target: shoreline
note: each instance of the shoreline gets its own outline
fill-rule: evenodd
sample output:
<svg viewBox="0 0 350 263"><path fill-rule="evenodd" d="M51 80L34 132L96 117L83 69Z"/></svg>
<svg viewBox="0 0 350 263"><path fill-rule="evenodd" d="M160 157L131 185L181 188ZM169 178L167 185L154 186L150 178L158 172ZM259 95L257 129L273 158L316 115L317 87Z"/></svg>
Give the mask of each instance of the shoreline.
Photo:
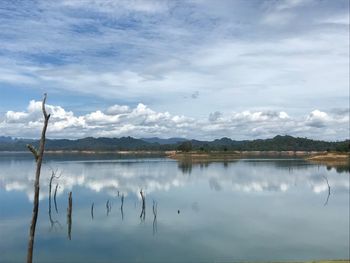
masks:
<svg viewBox="0 0 350 263"><path fill-rule="evenodd" d="M339 166L350 165L350 153L332 152L320 151L322 152L314 151L216 151L206 152L200 151L182 152L173 150L171 151L147 151L137 150L127 151L123 150L111 151L76 150L47 150L44 154L51 155L65 155L63 154L71 155L79 154L82 155L103 155L107 154L125 156L159 156L183 162L192 162L196 163L201 162L205 163L208 162L218 162L237 161L246 158L254 158L258 157L265 158L281 158L281 157L302 159L311 163L332 166ZM30 151L0 151L0 154L30 154Z"/></svg>
<svg viewBox="0 0 350 263"><path fill-rule="evenodd" d="M235 161L246 158L260 157L267 158L279 157L295 158L302 159L308 162L316 164L320 164L330 166L345 166L350 165L350 154L348 153L327 152L305 151L299 151L295 152L291 151L253 151L231 152L212 152L208 153L198 152L186 152L188 153L174 151L166 157L179 161L186 162L220 162Z"/></svg>

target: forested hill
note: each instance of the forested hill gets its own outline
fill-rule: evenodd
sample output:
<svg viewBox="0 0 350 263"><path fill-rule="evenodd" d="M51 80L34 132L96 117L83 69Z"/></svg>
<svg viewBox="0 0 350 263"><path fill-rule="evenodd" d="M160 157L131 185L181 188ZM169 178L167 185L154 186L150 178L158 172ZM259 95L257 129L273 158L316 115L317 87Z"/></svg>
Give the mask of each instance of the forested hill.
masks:
<svg viewBox="0 0 350 263"><path fill-rule="evenodd" d="M188 151L192 150L205 151L328 151L349 151L349 140L338 142L333 142L314 140L289 136L282 136L278 135L270 139L263 139L238 141L227 138L216 139L212 141L186 140L182 138L158 139L159 138L145 139L138 139L130 137L112 138L95 138L89 137L75 140L59 139L48 139L46 145L46 150L63 150L68 151L72 150L83 151L123 151L130 150L134 151L141 150L157 151L172 150L177 150ZM26 151L26 144L32 144L38 147L38 140L19 139L8 137L0 137L0 151Z"/></svg>

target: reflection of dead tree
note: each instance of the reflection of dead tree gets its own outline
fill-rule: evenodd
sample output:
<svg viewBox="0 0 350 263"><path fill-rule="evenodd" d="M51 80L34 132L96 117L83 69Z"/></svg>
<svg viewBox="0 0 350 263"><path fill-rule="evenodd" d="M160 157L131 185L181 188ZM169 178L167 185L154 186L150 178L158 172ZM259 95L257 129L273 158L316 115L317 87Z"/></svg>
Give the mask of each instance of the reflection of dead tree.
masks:
<svg viewBox="0 0 350 263"><path fill-rule="evenodd" d="M47 114L45 107L46 98L46 94L44 94L44 98L42 102L42 110L44 117L44 125L42 131L39 147L39 149L35 149L35 147L31 145L27 145L27 148L31 151L34 156L36 163L36 170L34 186L34 193L33 210L30 228L27 256L27 263L32 263L34 241L36 225L38 215L39 205L40 180L40 175L42 163L44 152L46 137L46 132L50 115L51 114Z"/></svg>
<svg viewBox="0 0 350 263"><path fill-rule="evenodd" d="M68 201L67 216L68 232L68 236L69 240L71 240L71 236L72 220L72 192L69 193Z"/></svg>
<svg viewBox="0 0 350 263"><path fill-rule="evenodd" d="M58 212L58 211L56 199L57 190L59 186L59 184L56 184L55 190L54 193L54 200L55 210L57 214Z"/></svg>
<svg viewBox="0 0 350 263"><path fill-rule="evenodd" d="M154 217L153 222L153 234L154 236L157 232L157 201L156 203L153 199L153 213Z"/></svg>
<svg viewBox="0 0 350 263"><path fill-rule="evenodd" d="M52 218L51 209L51 205L52 187L52 183L53 179L57 179L60 178L61 174L59 176L55 175L57 174L57 169L56 171L52 170L52 171L49 184L49 218L51 226L50 229L51 231L54 227L56 223L57 224L61 227L61 226L58 220L53 220ZM55 209L58 214L56 199L56 196L58 184L57 184L55 189L54 198Z"/></svg>
<svg viewBox="0 0 350 263"><path fill-rule="evenodd" d="M143 192L141 188L140 194L142 199L142 210L140 216L140 217L143 222L145 219L145 197Z"/></svg>
<svg viewBox="0 0 350 263"><path fill-rule="evenodd" d="M329 198L331 193L330 190L331 192L330 188L331 190L327 177L326 176L322 176L326 181L328 188L328 193L327 198L324 204L325 207L328 203Z"/></svg>
<svg viewBox="0 0 350 263"><path fill-rule="evenodd" d="M49 184L49 214L51 214L51 197L52 187L52 183L53 179L55 179L56 177L56 179L60 178L61 174L58 176L56 175L57 171L56 169L56 171L52 170L52 171ZM57 213L57 208L56 199L57 185L56 186L54 197L55 201L55 207Z"/></svg>
<svg viewBox="0 0 350 263"><path fill-rule="evenodd" d="M121 199L121 208L120 206L122 221L124 217L123 209L124 199L124 194L122 194Z"/></svg>
<svg viewBox="0 0 350 263"><path fill-rule="evenodd" d="M62 228L62 226L58 220L53 220L52 218L51 211L49 211L50 228L50 231L54 228L56 224L61 228Z"/></svg>
<svg viewBox="0 0 350 263"><path fill-rule="evenodd" d="M93 221L94 218L94 203L92 203L91 208L91 217Z"/></svg>
<svg viewBox="0 0 350 263"><path fill-rule="evenodd" d="M106 205L107 216L108 216L111 210L111 205L109 200L107 200Z"/></svg>

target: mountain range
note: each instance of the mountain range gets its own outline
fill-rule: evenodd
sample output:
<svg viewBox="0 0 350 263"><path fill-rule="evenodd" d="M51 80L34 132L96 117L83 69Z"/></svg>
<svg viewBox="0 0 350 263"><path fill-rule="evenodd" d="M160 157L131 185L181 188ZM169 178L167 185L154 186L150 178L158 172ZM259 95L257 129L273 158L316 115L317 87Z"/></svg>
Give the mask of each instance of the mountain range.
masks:
<svg viewBox="0 0 350 263"><path fill-rule="evenodd" d="M235 140L225 137L220 139L216 139L212 141L192 140L188 140L183 138L175 138L163 139L155 137L151 138L145 138L139 139L131 137L111 138L98 138L88 137L74 140L64 139L47 139L46 144L46 150L60 150L69 151L73 150L82 151L86 150L93 151L125 151L129 150L134 151L141 150L154 151L177 150L222 151L340 151L344 152L349 151L349 140L332 142L296 137L286 135L284 136L278 135L269 139L243 140ZM26 145L31 144L37 147L39 143L39 140L29 139L23 139L0 136L0 151L27 151Z"/></svg>

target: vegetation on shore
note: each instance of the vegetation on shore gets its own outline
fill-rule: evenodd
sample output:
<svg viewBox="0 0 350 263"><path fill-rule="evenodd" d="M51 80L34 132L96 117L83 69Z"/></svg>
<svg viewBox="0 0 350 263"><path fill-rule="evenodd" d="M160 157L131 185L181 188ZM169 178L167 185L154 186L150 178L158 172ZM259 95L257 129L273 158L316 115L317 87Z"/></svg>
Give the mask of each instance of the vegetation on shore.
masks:
<svg viewBox="0 0 350 263"><path fill-rule="evenodd" d="M314 140L303 138L288 136L282 136L278 135L273 138L269 139L248 140L238 141L227 138L218 139L211 141L189 140L185 141L180 138L174 138L158 140L152 137L152 140L144 139L138 139L130 137L112 138L95 138L89 137L75 140L59 139L48 139L46 146L47 151L63 151L106 152L129 151L173 151L178 150L183 152L196 151L205 153L220 152L264 151L290 151L294 152L305 151L317 151L319 152L328 151L349 152L349 140L337 142L333 142ZM26 144L31 144L37 147L39 142L38 140L16 139L0 136L0 151L22 151L26 150Z"/></svg>

